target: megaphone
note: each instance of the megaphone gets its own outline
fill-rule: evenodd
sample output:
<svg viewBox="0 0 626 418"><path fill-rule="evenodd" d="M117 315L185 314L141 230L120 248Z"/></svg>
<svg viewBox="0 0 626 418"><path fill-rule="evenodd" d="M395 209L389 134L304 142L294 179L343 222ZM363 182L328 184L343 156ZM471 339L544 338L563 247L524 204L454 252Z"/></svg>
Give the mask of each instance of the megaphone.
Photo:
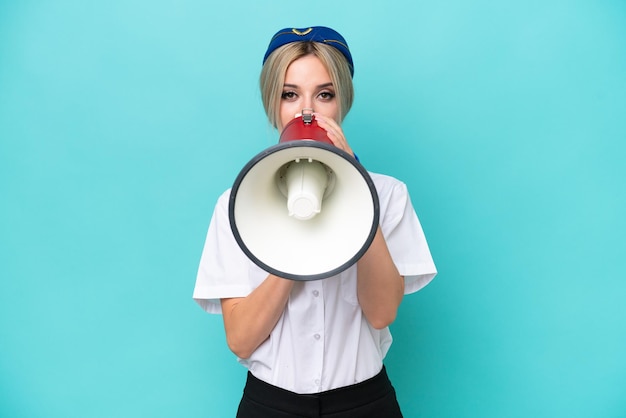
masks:
<svg viewBox="0 0 626 418"><path fill-rule="evenodd" d="M302 116L294 118L283 129L278 144L264 150L251 159L239 173L231 189L229 204L230 225L237 243L250 260L269 273L288 279L303 281L323 279L340 273L358 261L371 245L379 224L379 200L373 181L362 165L350 154L334 146L312 114L303 112Z"/></svg>

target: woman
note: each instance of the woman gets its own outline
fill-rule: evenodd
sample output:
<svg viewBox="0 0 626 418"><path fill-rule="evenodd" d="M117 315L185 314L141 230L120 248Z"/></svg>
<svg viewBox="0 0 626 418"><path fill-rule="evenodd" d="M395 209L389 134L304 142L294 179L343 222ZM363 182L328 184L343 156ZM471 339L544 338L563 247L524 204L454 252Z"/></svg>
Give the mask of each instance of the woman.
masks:
<svg viewBox="0 0 626 418"><path fill-rule="evenodd" d="M336 276L316 281L291 281L263 271L243 255L230 230L228 215L229 189L219 198L210 225L197 276L194 298L207 312L222 313L228 346L249 371L237 417L379 417L390 418L402 416L391 384L382 363L392 341L388 326L394 320L404 294L413 293L425 286L437 273L419 222L413 209L405 184L391 177L370 172L378 193L380 205L380 225L368 250L357 263ZM342 131L341 123L352 105L354 64L347 43L339 33L325 26L302 29L283 29L273 37L264 58L260 81L263 103L269 120L279 131L304 109L313 109L316 119L336 147L354 155Z"/></svg>

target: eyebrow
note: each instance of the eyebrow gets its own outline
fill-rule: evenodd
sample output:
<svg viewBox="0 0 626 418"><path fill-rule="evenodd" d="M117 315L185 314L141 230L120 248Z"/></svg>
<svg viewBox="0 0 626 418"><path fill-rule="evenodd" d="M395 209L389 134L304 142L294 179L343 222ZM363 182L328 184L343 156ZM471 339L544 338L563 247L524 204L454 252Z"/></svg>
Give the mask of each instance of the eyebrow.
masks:
<svg viewBox="0 0 626 418"><path fill-rule="evenodd" d="M323 84L317 86L318 90L319 89L330 87L333 87L333 83L331 82ZM293 84L284 84L284 87L293 88L297 88L300 86Z"/></svg>

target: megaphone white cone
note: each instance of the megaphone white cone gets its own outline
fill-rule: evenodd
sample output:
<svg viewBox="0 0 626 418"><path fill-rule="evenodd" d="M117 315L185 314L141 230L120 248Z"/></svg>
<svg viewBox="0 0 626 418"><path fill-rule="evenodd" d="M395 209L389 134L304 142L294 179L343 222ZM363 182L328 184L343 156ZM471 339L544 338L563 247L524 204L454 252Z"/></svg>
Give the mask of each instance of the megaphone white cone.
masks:
<svg viewBox="0 0 626 418"><path fill-rule="evenodd" d="M379 221L379 205L375 187L367 172L353 157L333 146L315 141L302 140L279 144L263 151L250 161L240 173L231 190L229 213L233 235L245 254L256 264L268 272L284 278L299 280L316 280L338 274L354 264L365 252L373 240ZM287 165L299 159L304 164L311 165L308 161L319 162L326 171L330 172L327 189L320 187L315 193L323 201L320 213L307 220L301 220L288 215L286 190L281 190L276 179Z"/></svg>

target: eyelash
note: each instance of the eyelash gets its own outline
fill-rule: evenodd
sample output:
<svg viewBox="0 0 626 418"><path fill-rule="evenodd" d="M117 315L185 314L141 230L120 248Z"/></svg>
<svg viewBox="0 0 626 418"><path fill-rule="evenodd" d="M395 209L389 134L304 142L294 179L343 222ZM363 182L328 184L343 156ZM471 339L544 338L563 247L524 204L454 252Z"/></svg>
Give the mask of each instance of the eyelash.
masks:
<svg viewBox="0 0 626 418"><path fill-rule="evenodd" d="M322 100L324 100L328 101L334 99L336 95L334 92L327 91L323 91L318 94L318 96L322 96ZM293 98L293 97L297 95L295 92L291 91L286 91L281 94L281 98L284 100L288 100Z"/></svg>

